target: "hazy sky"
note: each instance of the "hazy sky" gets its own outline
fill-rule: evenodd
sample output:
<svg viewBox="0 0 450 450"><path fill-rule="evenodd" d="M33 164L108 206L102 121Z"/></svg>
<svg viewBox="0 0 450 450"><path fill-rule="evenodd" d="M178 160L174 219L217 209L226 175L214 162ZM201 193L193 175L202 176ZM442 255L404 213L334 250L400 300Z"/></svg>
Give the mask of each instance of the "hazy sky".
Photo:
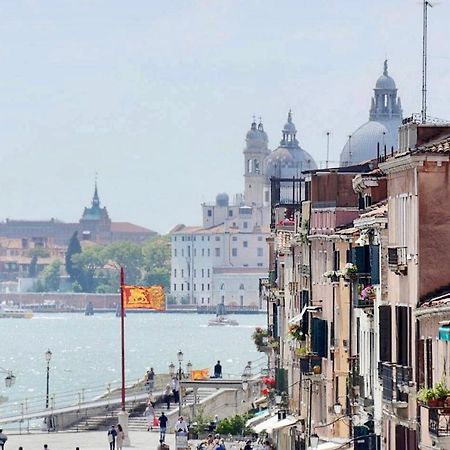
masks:
<svg viewBox="0 0 450 450"><path fill-rule="evenodd" d="M420 111L422 10L419 0L330 0L256 1L207 0L201 1L67 0L41 1L1 0L0 5L0 91L1 218L58 218L65 221L77 221L92 196L95 172L98 176L100 198L114 221L130 221L165 233L174 223L200 224L200 202L213 200L217 192L242 192L244 138L254 114L262 116L272 150L278 145L288 109L292 108L300 143L319 162L325 160L326 146L325 131L331 130L331 158L336 161L347 136L367 120L371 94L385 58L389 58L389 72L397 83L405 115ZM429 12L429 115L450 119L450 0L442 0Z"/></svg>

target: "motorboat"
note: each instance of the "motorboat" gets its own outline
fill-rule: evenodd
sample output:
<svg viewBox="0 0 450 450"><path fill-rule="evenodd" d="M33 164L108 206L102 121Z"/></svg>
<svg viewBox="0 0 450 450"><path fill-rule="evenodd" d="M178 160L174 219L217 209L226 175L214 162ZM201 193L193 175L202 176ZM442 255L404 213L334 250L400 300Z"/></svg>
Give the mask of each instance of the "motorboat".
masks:
<svg viewBox="0 0 450 450"><path fill-rule="evenodd" d="M23 309L17 306L10 306L2 304L1 306L0 304L0 318L24 318L29 319L33 317L33 313L32 311L27 309Z"/></svg>
<svg viewBox="0 0 450 450"><path fill-rule="evenodd" d="M227 318L223 316L216 316L216 318L208 320L208 326L238 326L239 324L236 320Z"/></svg>

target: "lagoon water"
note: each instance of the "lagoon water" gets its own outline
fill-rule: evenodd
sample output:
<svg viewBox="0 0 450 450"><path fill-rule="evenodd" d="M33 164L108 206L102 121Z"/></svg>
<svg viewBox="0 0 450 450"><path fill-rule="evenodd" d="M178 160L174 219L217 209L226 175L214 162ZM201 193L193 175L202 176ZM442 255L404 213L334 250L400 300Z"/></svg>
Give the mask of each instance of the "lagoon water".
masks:
<svg viewBox="0 0 450 450"><path fill-rule="evenodd" d="M109 382L116 386L120 381L121 366L120 353L120 320L112 313L97 314L89 317L75 313L69 314L35 314L32 319L0 319L0 367L12 370L17 377L15 385L8 389L0 384L0 395L8 397L8 402L0 404L0 416L17 409L19 404L27 399L27 406L34 410L38 404L45 405L46 377L46 366L45 353L49 348L53 353L50 365L50 394L54 395L56 408L63 403L74 403L84 388L86 398L104 391ZM172 361L178 369L177 352L181 349L184 354L183 367L190 360L195 368L212 368L217 360L221 360L224 374L239 377L247 361L255 361L255 366L263 362L262 354L256 351L251 335L256 326L264 326L265 315L245 315L231 316L237 319L240 325L236 327L208 327L207 322L213 316L192 314L172 314L134 313L125 318L126 374L127 384L141 378L148 367L153 366L156 373L168 373L168 366Z"/></svg>

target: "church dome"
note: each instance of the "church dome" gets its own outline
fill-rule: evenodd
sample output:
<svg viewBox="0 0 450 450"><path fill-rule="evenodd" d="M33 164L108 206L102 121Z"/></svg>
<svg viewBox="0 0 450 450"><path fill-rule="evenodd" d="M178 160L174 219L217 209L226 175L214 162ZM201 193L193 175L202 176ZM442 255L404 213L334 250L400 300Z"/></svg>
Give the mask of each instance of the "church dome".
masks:
<svg viewBox="0 0 450 450"><path fill-rule="evenodd" d="M398 142L398 129L401 124L402 118L402 111L400 99L397 96L397 90L395 82L388 74L387 61L385 61L383 73L378 79L376 83L370 109L369 120L361 126L350 136L341 152L340 159L340 166L347 166L353 165L376 158L378 146L380 150L380 154L384 152L384 146L390 150L392 146L396 149Z"/></svg>
<svg viewBox="0 0 450 450"><path fill-rule="evenodd" d="M228 206L229 204L229 197L227 193L218 193L216 197L216 205L219 206Z"/></svg>
<svg viewBox="0 0 450 450"><path fill-rule="evenodd" d="M396 89L396 85L394 79L388 75L383 74L377 80L375 89L391 90L395 90Z"/></svg>
<svg viewBox="0 0 450 450"><path fill-rule="evenodd" d="M257 125L254 119L251 125L251 129L246 133L246 139L247 147L267 147L268 143L268 137L266 133L263 128L262 121Z"/></svg>
<svg viewBox="0 0 450 450"><path fill-rule="evenodd" d="M300 175L302 171L309 170L317 168L316 164L311 155L300 147L296 137L296 129L295 125L292 121L292 114L289 110L288 120L282 131L283 138L280 143L280 146L269 155L265 160L265 173L267 177L276 177L287 178L296 177Z"/></svg>

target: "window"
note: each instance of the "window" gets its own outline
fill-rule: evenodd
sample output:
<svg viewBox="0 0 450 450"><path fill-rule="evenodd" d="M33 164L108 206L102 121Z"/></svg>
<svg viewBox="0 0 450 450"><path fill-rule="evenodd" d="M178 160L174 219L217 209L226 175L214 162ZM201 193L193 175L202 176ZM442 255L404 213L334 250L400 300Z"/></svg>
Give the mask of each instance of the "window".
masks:
<svg viewBox="0 0 450 450"><path fill-rule="evenodd" d="M232 248L232 255L233 257L237 257L237 248Z"/></svg>
<svg viewBox="0 0 450 450"><path fill-rule="evenodd" d="M184 249L181 249L181 256L184 257Z"/></svg>
<svg viewBox="0 0 450 450"><path fill-rule="evenodd" d="M176 284L173 285L173 290L176 291Z"/></svg>
<svg viewBox="0 0 450 450"><path fill-rule="evenodd" d="M204 304L204 297L202 297L202 304Z"/></svg>
<svg viewBox="0 0 450 450"><path fill-rule="evenodd" d="M242 282L239 287L240 290L244 290L244 285Z"/></svg>
<svg viewBox="0 0 450 450"><path fill-rule="evenodd" d="M183 235L182 237L182 241L184 242L185 241L185 237Z"/></svg>
<svg viewBox="0 0 450 450"><path fill-rule="evenodd" d="M254 161L254 173L256 174L260 174L260 164L258 160L256 158Z"/></svg>
<svg viewBox="0 0 450 450"><path fill-rule="evenodd" d="M207 276L210 277L210 270L208 267L207 272Z"/></svg>
<svg viewBox="0 0 450 450"><path fill-rule="evenodd" d="M215 248L215 255L216 257L220 257L220 248Z"/></svg>
<svg viewBox="0 0 450 450"><path fill-rule="evenodd" d="M207 256L210 257L210 250L208 247L207 252Z"/></svg>
<svg viewBox="0 0 450 450"><path fill-rule="evenodd" d="M188 281L187 285L187 289L189 292L190 288L190 284Z"/></svg>
<svg viewBox="0 0 450 450"><path fill-rule="evenodd" d="M237 241L237 237L235 236L233 236L232 239L232 241L235 241L233 242Z"/></svg>
<svg viewBox="0 0 450 450"><path fill-rule="evenodd" d="M215 236L215 241L220 241L220 236Z"/></svg>
<svg viewBox="0 0 450 450"><path fill-rule="evenodd" d="M193 251L193 256L196 257L197 255L197 250L195 247Z"/></svg>
<svg viewBox="0 0 450 450"><path fill-rule="evenodd" d="M243 247L246 248L248 247L248 241L243 241Z"/></svg>
<svg viewBox="0 0 450 450"><path fill-rule="evenodd" d="M392 334L391 322L392 318L391 313L391 305L383 305L379 307L379 335L380 361L387 362L391 362L392 355L391 332Z"/></svg>
<svg viewBox="0 0 450 450"><path fill-rule="evenodd" d="M204 291L204 283L202 283L201 288L202 291Z"/></svg>
<svg viewBox="0 0 450 450"><path fill-rule="evenodd" d="M194 291L196 291L196 285L194 282L193 288L194 286Z"/></svg>
<svg viewBox="0 0 450 450"><path fill-rule="evenodd" d="M258 257L262 257L263 255L263 248L259 248L261 247L257 248L257 255Z"/></svg>
<svg viewBox="0 0 450 450"><path fill-rule="evenodd" d="M181 291L184 291L184 285L185 284L181 283Z"/></svg>
<svg viewBox="0 0 450 450"><path fill-rule="evenodd" d="M258 236L257 240L260 241L264 240L263 239L262 236Z"/></svg>
<svg viewBox="0 0 450 450"><path fill-rule="evenodd" d="M240 306L242 307L244 304L244 296L240 296Z"/></svg>
<svg viewBox="0 0 450 450"><path fill-rule="evenodd" d="M191 255L191 248L189 245L187 248L187 256L190 257Z"/></svg>
<svg viewBox="0 0 450 450"><path fill-rule="evenodd" d="M184 275L184 269L181 269L181 276L183 279Z"/></svg>
<svg viewBox="0 0 450 450"><path fill-rule="evenodd" d="M194 269L193 274L195 278L197 275L196 269Z"/></svg>
<svg viewBox="0 0 450 450"><path fill-rule="evenodd" d="M208 292L210 289L210 285L208 282L207 287Z"/></svg>
<svg viewBox="0 0 450 450"><path fill-rule="evenodd" d="M174 257L177 257L177 249L174 249Z"/></svg>
<svg viewBox="0 0 450 450"><path fill-rule="evenodd" d="M177 239L176 235L175 237L174 235L173 240L176 241Z"/></svg>
<svg viewBox="0 0 450 450"><path fill-rule="evenodd" d="M202 235L201 240L204 241L204 236L203 237Z"/></svg>
<svg viewBox="0 0 450 450"><path fill-rule="evenodd" d="M228 211L228 216L231 217L233 216L233 211L231 210Z"/></svg>
<svg viewBox="0 0 450 450"><path fill-rule="evenodd" d="M246 229L248 228L248 222L244 221L243 224L243 228Z"/></svg>
<svg viewBox="0 0 450 450"><path fill-rule="evenodd" d="M177 276L177 269L174 269L174 278L178 277Z"/></svg>
<svg viewBox="0 0 450 450"><path fill-rule="evenodd" d="M252 161L250 158L247 162L247 173L252 173Z"/></svg>
<svg viewBox="0 0 450 450"><path fill-rule="evenodd" d="M259 267L263 267L263 263L257 263L258 268Z"/></svg>
<svg viewBox="0 0 450 450"><path fill-rule="evenodd" d="M205 250L206 249L202 248L202 256L205 256Z"/></svg>
<svg viewBox="0 0 450 450"><path fill-rule="evenodd" d="M223 282L220 287L220 290L225 290L225 285Z"/></svg>
<svg viewBox="0 0 450 450"><path fill-rule="evenodd" d="M201 275L203 279L204 276L204 269L201 269Z"/></svg>
<svg viewBox="0 0 450 450"><path fill-rule="evenodd" d="M207 210L207 215L208 217L212 217L212 210L210 209Z"/></svg>

